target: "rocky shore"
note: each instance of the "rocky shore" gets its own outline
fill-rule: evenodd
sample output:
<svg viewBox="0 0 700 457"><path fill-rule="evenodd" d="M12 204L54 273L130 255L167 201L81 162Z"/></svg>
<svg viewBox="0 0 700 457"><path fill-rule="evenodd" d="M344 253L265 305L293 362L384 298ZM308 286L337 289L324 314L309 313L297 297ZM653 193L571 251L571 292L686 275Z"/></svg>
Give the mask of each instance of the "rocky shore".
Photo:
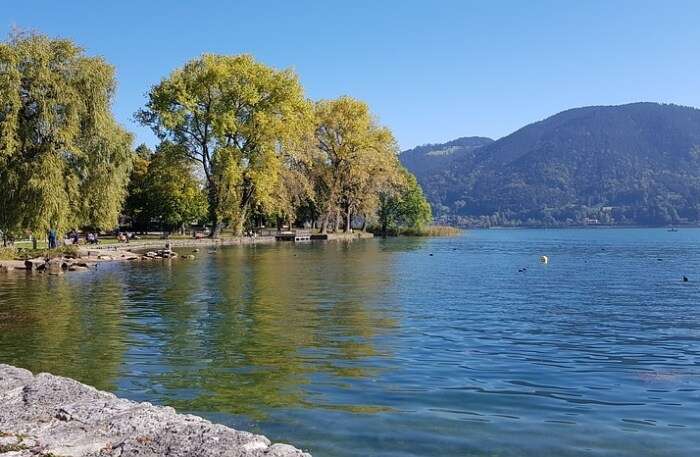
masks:
<svg viewBox="0 0 700 457"><path fill-rule="evenodd" d="M0 273L6 273L14 271L39 272L45 272L49 274L58 275L68 271L87 271L101 262L112 261L132 261L139 260L143 261L173 259L194 259L201 248L215 248L219 246L226 246L256 244L269 244L279 242L274 236L250 237L215 239L195 239L153 240L136 241L126 244L111 244L91 246L81 246L76 257L37 258L25 260L0 260ZM326 241L350 241L360 239L373 238L372 234L365 232L326 234ZM181 256L170 248L193 248Z"/></svg>
<svg viewBox="0 0 700 457"><path fill-rule="evenodd" d="M199 456L244 457L312 457L287 444L273 444L265 437L215 424L196 416L179 414L172 408L130 401L69 379L45 373L34 375L27 370L0 364L0 457L28 457L33 456L56 457L62 456L101 457Z"/></svg>
<svg viewBox="0 0 700 457"><path fill-rule="evenodd" d="M87 271L97 266L99 262L115 261L154 260L175 259L179 257L177 253L169 249L160 249L140 254L128 249L115 249L108 251L80 251L78 255L68 257L64 256L56 257L40 257L24 260L12 260L0 261L0 273L8 273L14 271L24 271L28 273L47 273L51 275L59 275L69 271ZM180 256L184 259L194 259L194 254Z"/></svg>

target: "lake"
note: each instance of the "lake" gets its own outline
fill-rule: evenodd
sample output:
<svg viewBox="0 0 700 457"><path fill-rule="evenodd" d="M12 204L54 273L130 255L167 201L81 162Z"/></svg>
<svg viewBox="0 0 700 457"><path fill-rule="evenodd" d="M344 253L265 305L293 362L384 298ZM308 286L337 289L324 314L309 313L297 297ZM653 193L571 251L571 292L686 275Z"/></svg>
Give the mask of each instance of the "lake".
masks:
<svg viewBox="0 0 700 457"><path fill-rule="evenodd" d="M96 271L55 277L19 274L0 275L0 362L71 377L131 399L168 405L309 450L315 457L394 456L696 456L700 445L700 230L631 229L569 230L478 230L453 238L376 240L220 248L210 253L204 248L197 259L163 263L101 264ZM549 265L539 263L539 255L549 255Z"/></svg>

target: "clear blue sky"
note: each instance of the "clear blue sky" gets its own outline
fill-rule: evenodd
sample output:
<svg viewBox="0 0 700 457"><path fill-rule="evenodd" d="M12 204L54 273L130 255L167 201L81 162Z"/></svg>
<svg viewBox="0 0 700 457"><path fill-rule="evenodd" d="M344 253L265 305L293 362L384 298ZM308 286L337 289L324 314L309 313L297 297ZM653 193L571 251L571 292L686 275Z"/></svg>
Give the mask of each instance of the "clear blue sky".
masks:
<svg viewBox="0 0 700 457"><path fill-rule="evenodd" d="M116 66L119 84L114 110L120 122L136 133L138 142L155 142L148 130L133 123L132 114L143 105L148 88L184 62L203 53L250 53L274 67L291 67L298 72L309 97L316 99L348 94L367 101L382 123L391 127L403 148L470 135L498 138L526 124L568 108L586 105L654 101L700 106L700 1L534 1L440 1L436 0L270 1L58 1L4 0L0 12L0 24L5 34L14 26L74 39L94 55L102 55Z"/></svg>

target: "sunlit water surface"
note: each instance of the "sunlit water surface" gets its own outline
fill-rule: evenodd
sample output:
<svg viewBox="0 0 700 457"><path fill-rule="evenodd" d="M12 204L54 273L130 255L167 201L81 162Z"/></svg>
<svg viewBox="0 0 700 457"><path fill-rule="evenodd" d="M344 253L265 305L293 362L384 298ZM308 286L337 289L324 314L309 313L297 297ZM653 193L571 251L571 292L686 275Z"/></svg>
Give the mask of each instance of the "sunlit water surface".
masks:
<svg viewBox="0 0 700 457"><path fill-rule="evenodd" d="M225 248L212 253L203 250L194 261L100 265L97 271L56 277L13 275L0 276L0 362L68 376L131 399L166 404L238 428L251 430L311 451L316 457L383 456L697 456L700 451L700 230L622 229L618 230L507 230L473 231L456 238L371 240L360 242ZM551 257L548 266L538 263L542 253Z"/></svg>

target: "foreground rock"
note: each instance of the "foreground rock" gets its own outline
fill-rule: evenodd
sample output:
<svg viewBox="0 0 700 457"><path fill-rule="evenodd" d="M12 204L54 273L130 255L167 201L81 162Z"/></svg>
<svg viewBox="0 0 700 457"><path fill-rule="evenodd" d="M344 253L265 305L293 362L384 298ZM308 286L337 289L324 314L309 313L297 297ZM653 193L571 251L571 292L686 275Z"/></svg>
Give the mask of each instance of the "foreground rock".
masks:
<svg viewBox="0 0 700 457"><path fill-rule="evenodd" d="M171 456L282 457L309 457L311 456L285 444L273 444L265 437L215 424L195 416L177 414L174 409L129 401L95 389L70 379L42 373L35 376L26 370L0 364L0 456L24 457L35 456Z"/></svg>

